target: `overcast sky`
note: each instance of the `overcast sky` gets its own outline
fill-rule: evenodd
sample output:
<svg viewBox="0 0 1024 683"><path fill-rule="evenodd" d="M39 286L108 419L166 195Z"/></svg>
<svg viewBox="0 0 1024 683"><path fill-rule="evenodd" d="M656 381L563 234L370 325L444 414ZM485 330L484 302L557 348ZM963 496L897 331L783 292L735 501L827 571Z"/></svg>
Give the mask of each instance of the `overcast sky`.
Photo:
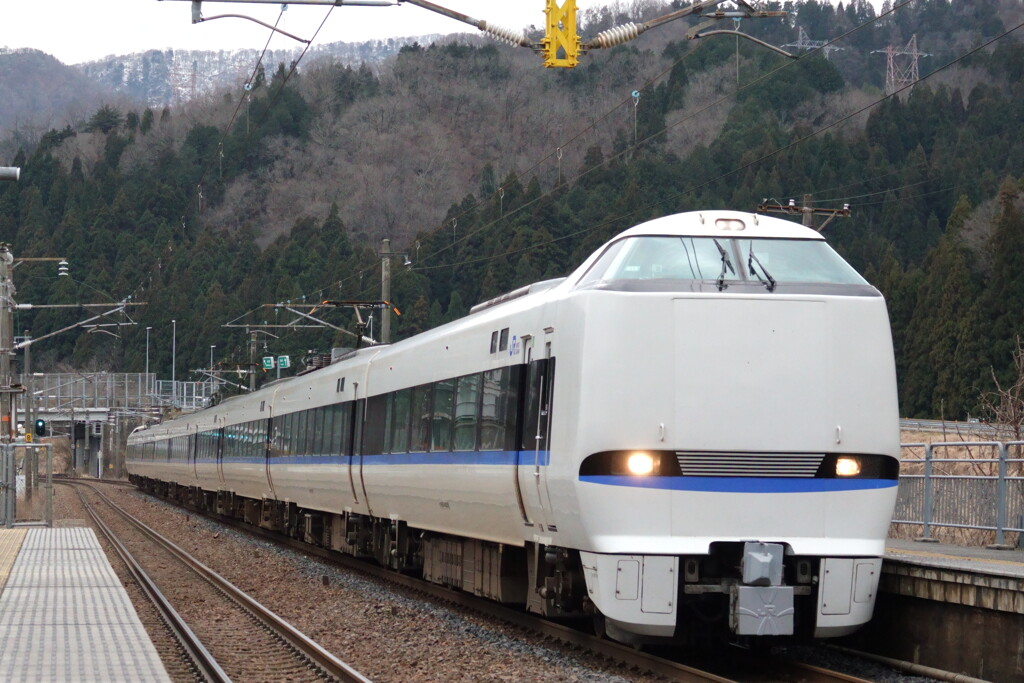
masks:
<svg viewBox="0 0 1024 683"><path fill-rule="evenodd" d="M169 48L213 50L246 48L263 49L269 31L253 22L231 17L191 24L191 2L179 0L3 0L0 15L0 47L39 49L70 65L111 55ZM335 6L316 40L317 44L339 41L355 42L372 39L476 31L473 27L407 3L383 7ZM543 25L545 0L432 0L435 4L512 29ZM312 38L331 6L292 5L284 12L279 28L306 39ZM273 25L281 11L281 5L258 0L261 4L205 0L202 5L204 18L225 14L244 14ZM292 49L303 45L278 34L271 43L271 49ZM581 10L612 4L611 0L575 0ZM872 0L877 9L881 0Z"/></svg>
<svg viewBox="0 0 1024 683"><path fill-rule="evenodd" d="M191 24L191 2L178 0L4 0L0 16L0 47L32 47L51 54L68 64L94 60L112 54L123 54L153 49L263 49L269 31L253 22L231 17ZM381 7L335 6L315 43L354 41L437 33L474 32L476 28L410 4ZM515 30L532 25L543 26L545 0L433 0L435 4ZM310 40L331 6L291 5L284 14L278 28ZM223 14L244 14L273 25L280 13L281 5L207 1L202 4L203 15L207 18ZM272 41L271 49L290 49L302 45L281 35ZM608 0L576 0L580 10L609 4Z"/></svg>

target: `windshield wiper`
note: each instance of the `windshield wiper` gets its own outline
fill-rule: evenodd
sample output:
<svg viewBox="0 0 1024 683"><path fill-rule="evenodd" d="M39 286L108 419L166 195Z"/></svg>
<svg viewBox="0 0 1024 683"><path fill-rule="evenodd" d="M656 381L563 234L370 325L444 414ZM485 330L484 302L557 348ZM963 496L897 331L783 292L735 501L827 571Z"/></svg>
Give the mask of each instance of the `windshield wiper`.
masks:
<svg viewBox="0 0 1024 683"><path fill-rule="evenodd" d="M757 276L760 281L764 284L769 292L773 291L777 284L773 277L768 272L753 251L751 242L748 258L748 262L749 274ZM755 261L763 274L763 276L755 270L753 265Z"/></svg>
<svg viewBox="0 0 1024 683"><path fill-rule="evenodd" d="M734 274L735 274L735 270L728 258L726 250L721 246L717 239L712 239L721 256L722 266L717 282L718 290L721 291L726 287L725 280L726 268Z"/></svg>

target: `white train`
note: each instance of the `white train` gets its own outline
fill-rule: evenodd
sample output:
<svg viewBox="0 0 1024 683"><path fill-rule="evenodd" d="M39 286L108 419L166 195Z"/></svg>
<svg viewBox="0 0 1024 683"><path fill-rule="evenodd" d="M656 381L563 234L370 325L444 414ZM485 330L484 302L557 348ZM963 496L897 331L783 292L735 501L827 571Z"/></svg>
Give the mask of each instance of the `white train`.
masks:
<svg viewBox="0 0 1024 683"><path fill-rule="evenodd" d="M736 212L706 211L667 216L638 225L612 239L567 278L538 283L476 306L469 316L399 343L359 349L326 367L131 434L128 465L134 482L162 495L345 552L375 558L384 565L550 616L592 615L611 637L628 642L647 642L698 635L831 637L850 633L871 618L898 479L899 429L893 350L885 302L815 231L781 219Z"/></svg>

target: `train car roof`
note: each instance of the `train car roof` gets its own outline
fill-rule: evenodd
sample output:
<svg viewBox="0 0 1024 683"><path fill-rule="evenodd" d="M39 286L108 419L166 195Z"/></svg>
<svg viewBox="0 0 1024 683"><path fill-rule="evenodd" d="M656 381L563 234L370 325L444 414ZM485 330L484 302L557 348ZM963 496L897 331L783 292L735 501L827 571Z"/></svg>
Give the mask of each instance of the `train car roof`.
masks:
<svg viewBox="0 0 1024 683"><path fill-rule="evenodd" d="M611 241L634 235L676 235L720 237L764 237L802 239L825 239L820 233L795 222L769 216L742 212L721 210L711 210L680 213L654 219L637 225L615 236Z"/></svg>

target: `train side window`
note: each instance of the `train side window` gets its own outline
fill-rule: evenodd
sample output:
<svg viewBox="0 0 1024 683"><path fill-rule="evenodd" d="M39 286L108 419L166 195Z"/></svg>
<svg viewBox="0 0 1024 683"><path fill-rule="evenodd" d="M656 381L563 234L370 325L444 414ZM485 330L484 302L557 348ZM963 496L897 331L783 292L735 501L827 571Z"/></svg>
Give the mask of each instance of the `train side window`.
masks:
<svg viewBox="0 0 1024 683"><path fill-rule="evenodd" d="M410 408L412 393L411 389L404 389L394 393L392 405L392 415L390 453L406 453L409 449L409 430Z"/></svg>
<svg viewBox="0 0 1024 683"><path fill-rule="evenodd" d="M515 429L516 399L516 389L512 381L510 367L484 372L482 393L480 450L512 450Z"/></svg>
<svg viewBox="0 0 1024 683"><path fill-rule="evenodd" d="M317 420L318 429L317 434L317 448L316 455L325 456L331 454L331 421L333 414L330 410L330 406L324 406L317 409L318 415Z"/></svg>
<svg viewBox="0 0 1024 683"><path fill-rule="evenodd" d="M498 351L503 352L508 349L509 333L509 328L503 328L500 333L499 347Z"/></svg>
<svg viewBox="0 0 1024 683"><path fill-rule="evenodd" d="M476 449L477 429L479 422L480 373L462 377L458 379L455 402L454 421L454 451L471 451Z"/></svg>
<svg viewBox="0 0 1024 683"><path fill-rule="evenodd" d="M321 416L319 419L320 429L318 441L319 445L318 455L328 456L337 452L337 447L333 439L333 422L335 414L331 406L325 406L318 409Z"/></svg>
<svg viewBox="0 0 1024 683"><path fill-rule="evenodd" d="M498 350L498 343L499 335L498 331L493 331L491 335L490 344L490 353L496 353Z"/></svg>
<svg viewBox="0 0 1024 683"><path fill-rule="evenodd" d="M295 455L301 457L311 455L312 437L313 435L311 427L313 419L313 412L310 410L303 410L297 412L298 427L296 432L296 436L298 440L298 447Z"/></svg>
<svg viewBox="0 0 1024 683"><path fill-rule="evenodd" d="M299 456L305 456L310 454L310 443L311 439L310 424L311 411L303 410L296 413L296 424L295 435L297 443L296 450L294 455Z"/></svg>
<svg viewBox="0 0 1024 683"><path fill-rule="evenodd" d="M270 457L277 457L281 454L282 442L281 418L272 416L267 422L269 453Z"/></svg>
<svg viewBox="0 0 1024 683"><path fill-rule="evenodd" d="M386 452L385 443L386 426L389 427L386 420L389 411L390 395L381 395L368 398L365 408L365 424L360 445L360 454L365 455L376 455ZM390 430L386 431L389 435Z"/></svg>
<svg viewBox="0 0 1024 683"><path fill-rule="evenodd" d="M434 387L433 407L431 425L431 451L450 451L452 444L452 415L456 380L450 379L437 382Z"/></svg>
<svg viewBox="0 0 1024 683"><path fill-rule="evenodd" d="M307 437L307 455L313 456L317 456L321 454L322 430L322 414L319 408L315 408L307 411L307 421L306 425Z"/></svg>
<svg viewBox="0 0 1024 683"><path fill-rule="evenodd" d="M306 415L305 432L305 448L304 455L311 456L317 455L319 436L319 430L317 424L319 417L317 408L304 411Z"/></svg>
<svg viewBox="0 0 1024 683"><path fill-rule="evenodd" d="M548 435L550 420L551 391L553 386L554 358L537 360L530 363L528 372L521 448L527 451L548 449Z"/></svg>
<svg viewBox="0 0 1024 683"><path fill-rule="evenodd" d="M292 438L292 432L293 414L289 413L281 416L280 421L280 455L285 456L290 455L293 447Z"/></svg>
<svg viewBox="0 0 1024 683"><path fill-rule="evenodd" d="M331 406L331 411L333 415L332 424L332 435L331 439L332 447L332 454L339 455L347 455L349 450L346 438L349 432L348 426L349 404L342 403Z"/></svg>
<svg viewBox="0 0 1024 683"><path fill-rule="evenodd" d="M414 388L413 393L412 411L410 431L410 452L425 452L429 450L430 444L430 430L432 419L432 385L422 385Z"/></svg>

